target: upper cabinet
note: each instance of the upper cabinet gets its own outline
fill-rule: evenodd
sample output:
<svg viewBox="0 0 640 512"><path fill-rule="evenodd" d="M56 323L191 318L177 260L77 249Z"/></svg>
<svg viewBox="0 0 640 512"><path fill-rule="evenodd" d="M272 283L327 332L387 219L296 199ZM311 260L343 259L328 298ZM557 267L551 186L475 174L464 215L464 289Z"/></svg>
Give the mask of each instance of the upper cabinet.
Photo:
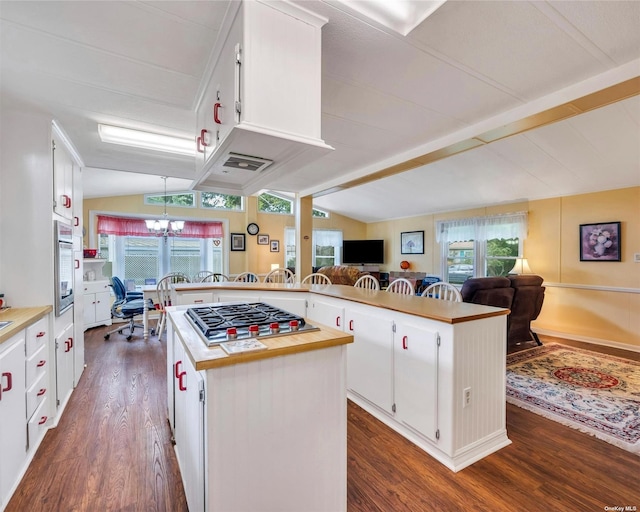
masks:
<svg viewBox="0 0 640 512"><path fill-rule="evenodd" d="M288 2L252 0L232 4L235 11L230 14L219 41L217 57L211 76L197 109L197 134L198 151L194 189L249 195L263 188L276 178L292 172L333 150L321 138L321 29L327 20Z"/></svg>
<svg viewBox="0 0 640 512"><path fill-rule="evenodd" d="M73 196L73 181L74 163L71 157L65 149L63 144L54 132L52 139L52 154L54 181L54 199L53 197L54 212L67 219L72 220L74 211Z"/></svg>

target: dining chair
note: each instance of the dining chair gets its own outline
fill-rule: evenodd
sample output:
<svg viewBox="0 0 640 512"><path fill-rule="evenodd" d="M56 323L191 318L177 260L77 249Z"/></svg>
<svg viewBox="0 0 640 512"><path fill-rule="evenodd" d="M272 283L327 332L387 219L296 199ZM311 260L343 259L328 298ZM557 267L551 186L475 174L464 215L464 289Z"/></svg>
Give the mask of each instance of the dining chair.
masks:
<svg viewBox="0 0 640 512"><path fill-rule="evenodd" d="M233 281L236 282L260 282L260 280L258 276L254 273L250 272L242 272L235 277Z"/></svg>
<svg viewBox="0 0 640 512"><path fill-rule="evenodd" d="M193 282L201 282L199 283L208 282L224 282L229 281L228 276L220 273L216 273L208 271L202 271L197 274L193 277Z"/></svg>
<svg viewBox="0 0 640 512"><path fill-rule="evenodd" d="M166 307L171 306L172 304L173 289L172 284L187 282L191 282L186 274L179 272L171 272L162 277L157 284L156 288L157 294L157 300L156 309L161 315L155 330L159 340L166 329Z"/></svg>
<svg viewBox="0 0 640 512"><path fill-rule="evenodd" d="M387 287L386 291L390 293L394 293L408 295L414 295L415 293L413 284L408 280L404 278L397 278Z"/></svg>
<svg viewBox="0 0 640 512"><path fill-rule="evenodd" d="M306 276L301 282L301 284L332 284L330 278L324 274L318 273L313 273Z"/></svg>
<svg viewBox="0 0 640 512"><path fill-rule="evenodd" d="M374 276L370 275L363 275L355 282L353 286L357 288L360 288L374 290L380 290L380 285L378 280Z"/></svg>
<svg viewBox="0 0 640 512"><path fill-rule="evenodd" d="M421 293L421 297L428 297L436 299L458 302L462 302L462 297L460 291L452 284L444 282L438 282L430 285Z"/></svg>
<svg viewBox="0 0 640 512"><path fill-rule="evenodd" d="M293 283L295 279L295 274L286 268L278 268L269 272L265 277L264 282L267 283Z"/></svg>

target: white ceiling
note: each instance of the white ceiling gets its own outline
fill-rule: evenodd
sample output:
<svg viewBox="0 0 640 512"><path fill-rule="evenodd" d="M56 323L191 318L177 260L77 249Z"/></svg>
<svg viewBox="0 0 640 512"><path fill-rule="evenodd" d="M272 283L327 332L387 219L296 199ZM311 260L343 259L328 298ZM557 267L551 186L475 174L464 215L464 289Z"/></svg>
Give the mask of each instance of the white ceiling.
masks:
<svg viewBox="0 0 640 512"><path fill-rule="evenodd" d="M273 189L317 193L608 86L640 74L640 1L449 1L405 38L373 22L365 23L335 1L295 1L330 20L323 29L322 138L336 151L271 185ZM28 102L51 113L69 136L88 169L84 173L85 197L93 197L162 191L164 174L173 178L166 183L169 190L187 189L196 171L192 158L101 144L97 132L98 122L191 137L195 129L194 107L211 70L210 64L228 1L27 2L1 0L0 7L2 100ZM640 185L640 96L636 96L613 105L477 148L397 175L316 198L313 204L365 222L528 199L535 199Z"/></svg>

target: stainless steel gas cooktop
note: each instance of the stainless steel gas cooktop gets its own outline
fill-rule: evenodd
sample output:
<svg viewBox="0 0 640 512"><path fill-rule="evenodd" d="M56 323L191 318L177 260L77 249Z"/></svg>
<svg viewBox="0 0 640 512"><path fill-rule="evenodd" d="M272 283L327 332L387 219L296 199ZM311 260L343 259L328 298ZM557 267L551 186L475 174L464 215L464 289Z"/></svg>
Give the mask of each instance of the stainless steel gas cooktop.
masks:
<svg viewBox="0 0 640 512"><path fill-rule="evenodd" d="M185 315L208 347L229 341L254 338L260 339L317 330L318 328L306 323L304 318L265 303L229 302L225 303L218 303L205 306L188 308Z"/></svg>

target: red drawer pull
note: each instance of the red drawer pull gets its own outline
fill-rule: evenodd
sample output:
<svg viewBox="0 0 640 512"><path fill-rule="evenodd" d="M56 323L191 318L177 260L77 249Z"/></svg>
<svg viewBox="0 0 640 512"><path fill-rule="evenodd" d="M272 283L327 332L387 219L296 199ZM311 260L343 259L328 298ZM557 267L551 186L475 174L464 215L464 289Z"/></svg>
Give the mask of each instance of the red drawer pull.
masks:
<svg viewBox="0 0 640 512"><path fill-rule="evenodd" d="M43 331L39 332L36 336L38 338L45 336L46 333Z"/></svg>
<svg viewBox="0 0 640 512"><path fill-rule="evenodd" d="M61 198L63 207L68 208L72 207L71 206L71 197L67 195L62 195Z"/></svg>
<svg viewBox="0 0 640 512"><path fill-rule="evenodd" d="M1 391L4 392L8 391L12 389L12 373L10 372L3 372L2 374L2 378L6 377L7 381L7 385L5 388L1 388Z"/></svg>
<svg viewBox="0 0 640 512"><path fill-rule="evenodd" d="M402 341L402 346L404 350L407 350L408 348L408 341L407 336L403 336Z"/></svg>
<svg viewBox="0 0 640 512"><path fill-rule="evenodd" d="M214 105L214 120L216 124L221 124L221 122L219 118L219 109L221 108L221 104L218 102L217 101Z"/></svg>
<svg viewBox="0 0 640 512"><path fill-rule="evenodd" d="M37 396L43 396L46 392L46 388L42 388L42 390L41 388L37 394Z"/></svg>
<svg viewBox="0 0 640 512"><path fill-rule="evenodd" d="M69 352L71 349L73 345L72 342L72 338L69 338L69 339L65 341L65 353Z"/></svg>
<svg viewBox="0 0 640 512"><path fill-rule="evenodd" d="M186 376L186 372L182 372L179 376L179 390L182 391L186 391L187 389L186 385L183 382L183 377Z"/></svg>
<svg viewBox="0 0 640 512"><path fill-rule="evenodd" d="M206 141L206 136L208 132L206 129L202 129L200 135L201 143L203 147L207 147L209 145Z"/></svg>
<svg viewBox="0 0 640 512"><path fill-rule="evenodd" d="M201 137L197 137L196 139L197 145L197 152L202 153L204 153L204 149L202 147L202 139Z"/></svg>
<svg viewBox="0 0 640 512"><path fill-rule="evenodd" d="M174 372L175 378L177 378L178 379L180 374L179 365L183 364L182 363L182 361L177 361L174 366Z"/></svg>
<svg viewBox="0 0 640 512"><path fill-rule="evenodd" d="M75 216L74 217L74 226L77 227L79 226L79 217Z"/></svg>
<svg viewBox="0 0 640 512"><path fill-rule="evenodd" d="M340 317L338 317L340 316L336 317L336 326L339 327L340 327Z"/></svg>
<svg viewBox="0 0 640 512"><path fill-rule="evenodd" d="M45 366L46 362L46 360L42 360L38 362L37 367L40 368L44 366Z"/></svg>
<svg viewBox="0 0 640 512"><path fill-rule="evenodd" d="M349 330L352 331L354 330L353 325L353 320L350 320L349 323Z"/></svg>
<svg viewBox="0 0 640 512"><path fill-rule="evenodd" d="M75 269L79 269L80 267L80 263L78 259L76 259L74 260L75 264Z"/></svg>
<svg viewBox="0 0 640 512"><path fill-rule="evenodd" d="M47 416L43 416L38 423L40 425L41 425L45 424L48 418Z"/></svg>

